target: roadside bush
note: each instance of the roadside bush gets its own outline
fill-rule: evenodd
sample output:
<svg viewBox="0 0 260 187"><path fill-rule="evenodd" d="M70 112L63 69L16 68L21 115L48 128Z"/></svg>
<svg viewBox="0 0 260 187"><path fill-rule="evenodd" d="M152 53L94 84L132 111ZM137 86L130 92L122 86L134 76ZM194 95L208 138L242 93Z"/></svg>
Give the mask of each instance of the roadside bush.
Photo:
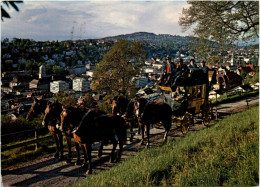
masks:
<svg viewBox="0 0 260 187"><path fill-rule="evenodd" d="M248 84L252 83L253 84L259 82L259 71L256 71L255 75L253 76L248 76L250 75L245 76L245 78L243 80L243 84Z"/></svg>
<svg viewBox="0 0 260 187"><path fill-rule="evenodd" d="M21 116L19 116L16 120L12 120L10 116L5 115L1 115L1 134L3 135L18 132L33 129L41 127L41 118L31 121L27 121ZM8 140L2 139L2 143L6 143L12 141L19 140L15 138L10 139ZM20 138L19 139L25 139L33 135L29 134L27 134L27 135Z"/></svg>

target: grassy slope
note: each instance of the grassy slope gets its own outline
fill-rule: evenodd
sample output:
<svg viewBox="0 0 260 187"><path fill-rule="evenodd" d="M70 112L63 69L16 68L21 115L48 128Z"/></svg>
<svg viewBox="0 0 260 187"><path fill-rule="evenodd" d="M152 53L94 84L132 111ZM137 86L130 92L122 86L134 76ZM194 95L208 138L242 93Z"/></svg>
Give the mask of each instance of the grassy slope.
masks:
<svg viewBox="0 0 260 187"><path fill-rule="evenodd" d="M185 137L173 142L170 142L163 146L142 151L137 155L118 165L109 170L102 172L98 174L89 176L83 181L76 183L75 186L109 186L107 185L118 186L166 185L181 186L208 186L231 185L241 186L245 185L254 186L259 184L259 107L255 107L244 112L230 116L211 127L200 131L190 133Z"/></svg>

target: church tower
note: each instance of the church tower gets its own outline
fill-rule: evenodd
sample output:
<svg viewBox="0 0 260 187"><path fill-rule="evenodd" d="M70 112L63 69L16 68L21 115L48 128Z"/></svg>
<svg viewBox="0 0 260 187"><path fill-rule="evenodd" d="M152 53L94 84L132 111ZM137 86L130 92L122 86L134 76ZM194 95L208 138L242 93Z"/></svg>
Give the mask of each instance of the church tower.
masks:
<svg viewBox="0 0 260 187"><path fill-rule="evenodd" d="M41 78L46 77L46 67L43 65L42 64L39 68L39 79L43 79Z"/></svg>

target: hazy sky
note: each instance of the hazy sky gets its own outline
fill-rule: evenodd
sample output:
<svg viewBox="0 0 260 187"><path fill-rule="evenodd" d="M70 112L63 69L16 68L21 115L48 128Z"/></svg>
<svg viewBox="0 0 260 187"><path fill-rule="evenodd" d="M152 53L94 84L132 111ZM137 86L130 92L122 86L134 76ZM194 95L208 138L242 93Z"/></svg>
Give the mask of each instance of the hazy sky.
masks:
<svg viewBox="0 0 260 187"><path fill-rule="evenodd" d="M60 40L79 39L99 38L109 36L113 36L121 34L126 34L136 32L151 32L157 34L188 35L188 33L182 33L181 28L178 24L179 17L183 8L188 7L186 1L32 1L24 0L24 4L17 4L20 10L18 13L13 9L5 8L9 13L12 18L10 19L4 19L1 24L1 39L6 37L11 38L15 37L22 38L29 38L37 41L52 40Z"/></svg>

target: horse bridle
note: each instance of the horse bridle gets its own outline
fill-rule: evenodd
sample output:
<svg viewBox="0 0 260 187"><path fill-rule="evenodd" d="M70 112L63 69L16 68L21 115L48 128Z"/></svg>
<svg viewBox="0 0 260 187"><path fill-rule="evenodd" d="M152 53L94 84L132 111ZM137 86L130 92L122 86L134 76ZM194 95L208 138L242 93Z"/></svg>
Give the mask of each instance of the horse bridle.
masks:
<svg viewBox="0 0 260 187"><path fill-rule="evenodd" d="M66 132L66 129L72 130L69 124L70 124L70 120L69 120L68 115L67 117L68 118L65 124L63 119L63 128ZM71 113L71 110L66 108L65 107L62 111L62 113L65 112L67 113L67 115L70 113Z"/></svg>

